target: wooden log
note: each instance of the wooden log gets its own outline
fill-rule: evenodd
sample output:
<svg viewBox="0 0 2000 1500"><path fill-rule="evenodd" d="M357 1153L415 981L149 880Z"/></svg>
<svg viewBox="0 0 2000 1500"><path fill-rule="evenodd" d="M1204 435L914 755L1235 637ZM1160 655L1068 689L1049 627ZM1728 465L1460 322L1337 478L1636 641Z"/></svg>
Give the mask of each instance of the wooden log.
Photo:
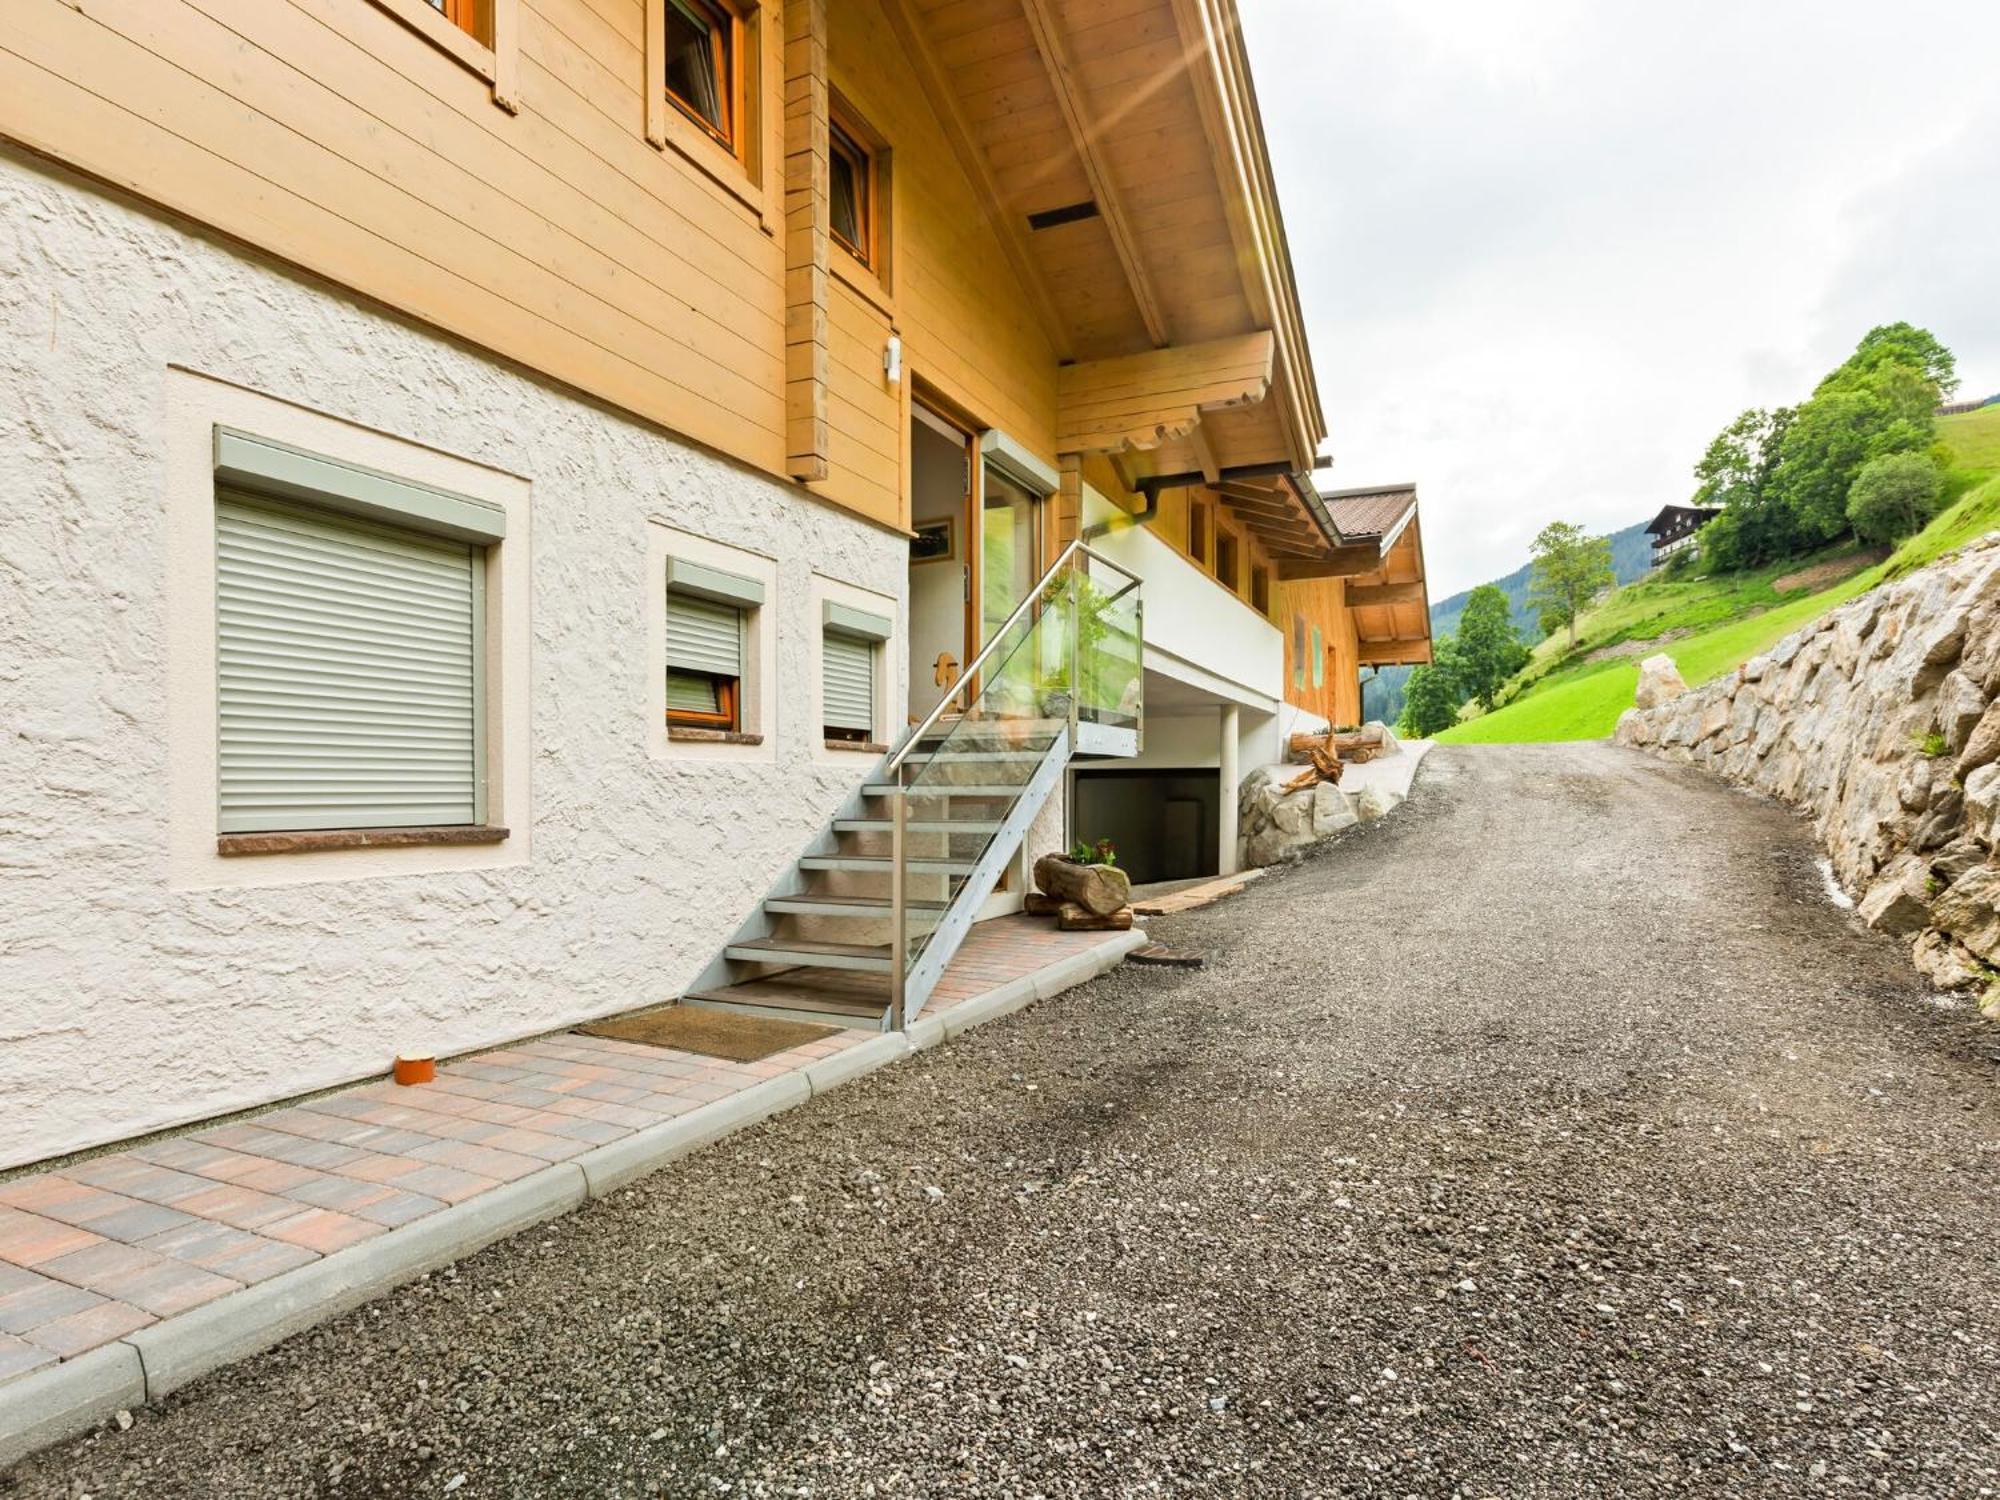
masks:
<svg viewBox="0 0 2000 1500"><path fill-rule="evenodd" d="M1129 904L1107 914L1094 913L1075 903L1064 901L1058 914L1057 923L1061 931L1128 931L1133 926L1133 912Z"/></svg>
<svg viewBox="0 0 2000 1500"><path fill-rule="evenodd" d="M1078 864L1059 854L1050 854L1037 859L1034 868L1034 883L1045 893L1076 904L1097 915L1108 915L1130 903L1130 880L1124 871L1113 866Z"/></svg>
<svg viewBox="0 0 2000 1500"><path fill-rule="evenodd" d="M1024 894L1024 912L1030 916L1045 917L1057 917L1064 904L1063 899L1038 891L1031 891Z"/></svg>

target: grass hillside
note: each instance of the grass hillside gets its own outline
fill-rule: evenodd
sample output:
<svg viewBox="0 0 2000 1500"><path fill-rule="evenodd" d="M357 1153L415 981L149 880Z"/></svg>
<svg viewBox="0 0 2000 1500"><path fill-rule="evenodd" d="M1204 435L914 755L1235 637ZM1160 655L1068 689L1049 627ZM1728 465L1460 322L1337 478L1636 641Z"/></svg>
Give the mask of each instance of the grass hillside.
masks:
<svg viewBox="0 0 2000 1500"><path fill-rule="evenodd" d="M1571 654L1564 634L1543 642L1496 712L1461 722L1437 738L1454 743L1537 742L1605 737L1634 698L1638 659L1656 649L1671 654L1690 685L1710 680L1772 645L1802 624L1884 580L1911 571L2000 525L2000 405L1939 420L1938 431L1956 462L1948 490L1957 499L1922 532L1873 566L1851 546L1756 572L1681 580L1647 579L1620 589L1580 620L1581 648Z"/></svg>

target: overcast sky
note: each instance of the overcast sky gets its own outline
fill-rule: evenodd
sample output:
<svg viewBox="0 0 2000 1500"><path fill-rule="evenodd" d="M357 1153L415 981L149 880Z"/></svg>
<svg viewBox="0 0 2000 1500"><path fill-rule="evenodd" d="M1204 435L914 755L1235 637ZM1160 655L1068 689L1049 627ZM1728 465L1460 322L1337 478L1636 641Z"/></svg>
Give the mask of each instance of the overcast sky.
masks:
<svg viewBox="0 0 2000 1500"><path fill-rule="evenodd" d="M1613 531L1689 495L1691 467L1709 438L1743 407L1797 401L1875 323L1905 319L1928 326L1957 353L1965 396L2000 393L2000 4L1968 0L1240 0L1336 462L1322 487L1418 481L1433 600L1514 569L1539 526L1558 517Z"/></svg>

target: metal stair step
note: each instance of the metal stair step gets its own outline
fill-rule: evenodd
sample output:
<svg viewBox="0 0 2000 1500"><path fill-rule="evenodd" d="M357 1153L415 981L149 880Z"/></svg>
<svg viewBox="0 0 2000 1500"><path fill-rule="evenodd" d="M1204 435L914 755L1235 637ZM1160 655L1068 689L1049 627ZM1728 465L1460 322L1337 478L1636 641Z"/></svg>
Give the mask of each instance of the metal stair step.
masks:
<svg viewBox="0 0 2000 1500"><path fill-rule="evenodd" d="M916 797L932 797L953 796L988 799L1018 797L1026 788L1026 783L1002 785L988 784L971 785L929 784L909 788L897 783L870 782L862 786L863 795L871 797L888 797L906 794Z"/></svg>
<svg viewBox="0 0 2000 1500"><path fill-rule="evenodd" d="M797 867L804 870L839 871L858 873L888 873L893 863L887 855L824 854L803 856L797 863ZM969 859L932 858L905 858L904 865L911 873L927 875L968 874L975 866L976 861Z"/></svg>
<svg viewBox="0 0 2000 1500"><path fill-rule="evenodd" d="M832 895L802 894L767 898L763 905L766 912L774 915L885 918L891 913L889 898L858 895ZM945 903L910 900L905 905L911 925L929 925L941 918L947 908Z"/></svg>
<svg viewBox="0 0 2000 1500"><path fill-rule="evenodd" d="M908 818L905 823L905 830L912 833L951 834L991 834L1003 825L997 820L971 819L928 819ZM893 819L885 818L837 818L833 826L837 833L891 833L894 826Z"/></svg>
<svg viewBox="0 0 2000 1500"><path fill-rule="evenodd" d="M751 980L690 993L682 997L683 1004L721 1008L741 1013L796 1020L808 1018L832 1025L872 1030L881 1030L887 1015L889 1000L885 977L828 970L794 970L780 976Z"/></svg>
<svg viewBox="0 0 2000 1500"><path fill-rule="evenodd" d="M788 938L759 938L732 943L725 950L725 957L739 961L886 974L891 968L890 945L852 944Z"/></svg>

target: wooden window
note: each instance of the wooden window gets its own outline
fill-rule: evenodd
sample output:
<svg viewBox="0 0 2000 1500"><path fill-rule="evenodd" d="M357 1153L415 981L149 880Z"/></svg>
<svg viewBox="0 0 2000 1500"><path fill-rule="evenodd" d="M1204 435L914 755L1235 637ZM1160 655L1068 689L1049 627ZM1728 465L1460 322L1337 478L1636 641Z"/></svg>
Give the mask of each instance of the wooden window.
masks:
<svg viewBox="0 0 2000 1500"><path fill-rule="evenodd" d="M485 0L425 0L433 9L471 36L482 41L489 41L488 27L483 14Z"/></svg>
<svg viewBox="0 0 2000 1500"><path fill-rule="evenodd" d="M734 732L741 730L749 616L764 603L762 583L677 559L668 563L666 631L666 716L669 725Z"/></svg>
<svg viewBox="0 0 2000 1500"><path fill-rule="evenodd" d="M1268 615L1270 610L1270 582L1268 569L1261 565L1253 564L1250 571L1250 600L1253 607L1260 613Z"/></svg>
<svg viewBox="0 0 2000 1500"><path fill-rule="evenodd" d="M741 112L741 22L737 14L712 0L656 0L664 6L663 82L668 99L707 133L732 152L737 150L738 118Z"/></svg>
<svg viewBox="0 0 2000 1500"><path fill-rule="evenodd" d="M1205 564L1210 560L1210 510L1208 504L1199 500L1190 500L1188 512L1188 554L1195 562Z"/></svg>
<svg viewBox="0 0 2000 1500"><path fill-rule="evenodd" d="M1323 688L1325 681L1325 647L1320 628L1314 627L1312 631L1312 685L1316 688Z"/></svg>
<svg viewBox="0 0 2000 1500"><path fill-rule="evenodd" d="M1307 622L1303 613L1294 613L1292 633L1292 680L1295 689L1303 689L1306 682Z"/></svg>
<svg viewBox="0 0 2000 1500"><path fill-rule="evenodd" d="M876 168L873 154L838 119L831 123L829 173L831 234L834 240L865 266L875 266L875 236Z"/></svg>
<svg viewBox="0 0 2000 1500"><path fill-rule="evenodd" d="M1240 578L1238 542L1236 536L1223 528L1218 527L1215 536L1215 570L1217 578L1233 592L1238 591Z"/></svg>

